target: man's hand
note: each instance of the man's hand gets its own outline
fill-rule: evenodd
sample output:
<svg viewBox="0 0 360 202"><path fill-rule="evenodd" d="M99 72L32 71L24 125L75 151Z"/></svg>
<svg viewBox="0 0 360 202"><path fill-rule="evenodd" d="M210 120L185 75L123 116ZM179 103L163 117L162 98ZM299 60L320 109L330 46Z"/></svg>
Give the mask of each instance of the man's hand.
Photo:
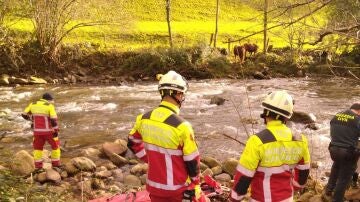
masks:
<svg viewBox="0 0 360 202"><path fill-rule="evenodd" d="M183 201L189 201L189 202L193 201L193 199L195 196L195 189L190 189L192 190L185 190L183 193Z"/></svg>
<svg viewBox="0 0 360 202"><path fill-rule="evenodd" d="M27 114L21 114L22 117L26 120L30 120L30 116Z"/></svg>
<svg viewBox="0 0 360 202"><path fill-rule="evenodd" d="M53 136L54 138L58 137L58 132L56 130L54 133L53 131Z"/></svg>

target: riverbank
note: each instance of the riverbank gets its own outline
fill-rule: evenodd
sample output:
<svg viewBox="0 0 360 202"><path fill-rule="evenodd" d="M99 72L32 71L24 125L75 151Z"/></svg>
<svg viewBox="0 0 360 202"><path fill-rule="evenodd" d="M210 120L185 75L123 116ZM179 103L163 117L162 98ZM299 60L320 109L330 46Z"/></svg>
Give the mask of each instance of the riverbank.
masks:
<svg viewBox="0 0 360 202"><path fill-rule="evenodd" d="M156 74L166 72L171 69L177 71L188 79L207 79L222 78L243 79L247 78L264 79L288 77L303 77L311 75L319 75L342 76L356 78L360 73L359 69L347 69L346 66L359 66L357 52L360 48L355 48L349 53L331 56L331 60L324 56L330 54L323 51L305 51L301 52L284 48L280 49L274 49L267 54L258 53L251 55L247 54L247 59L242 63L225 49L214 49L206 45L202 45L186 48L156 48L125 52L110 51L100 52L90 45L84 46L64 47L56 63L44 59L42 55L30 51L23 47L16 58L9 60L8 55L0 54L3 61L0 69L3 74L0 81L0 85L24 85L33 83L31 76L44 79L46 83L63 84L73 84L77 83L92 84L120 84L128 82L154 80ZM43 80L35 83L44 83Z"/></svg>
<svg viewBox="0 0 360 202"><path fill-rule="evenodd" d="M51 201L55 197L61 201L85 201L98 198L107 197L111 197L117 194L135 192L145 189L146 177L148 166L135 157L133 153L127 149L127 142L122 139L118 139L113 142L106 142L100 145L84 149L78 151L79 156L69 159L63 159L63 165L62 169L55 169L51 167L50 152L45 151L44 160L44 170L40 172L34 173L33 159L29 151L22 150L17 152L11 162L6 165L0 165L0 178L2 182L0 186L0 197L1 201ZM238 160L234 158L230 158L221 160L208 156L202 156L200 165L202 181L206 175L213 177L217 182L226 187L231 188L233 184L233 177L235 173ZM330 173L323 173L318 170L318 162L312 162L311 167L311 175L304 190L295 194L296 201L322 201L321 196L326 177ZM350 188L346 194L347 200L360 200L360 189ZM212 201L227 201L229 194L229 190L224 189L223 194L211 197ZM319 177L316 173L321 173Z"/></svg>

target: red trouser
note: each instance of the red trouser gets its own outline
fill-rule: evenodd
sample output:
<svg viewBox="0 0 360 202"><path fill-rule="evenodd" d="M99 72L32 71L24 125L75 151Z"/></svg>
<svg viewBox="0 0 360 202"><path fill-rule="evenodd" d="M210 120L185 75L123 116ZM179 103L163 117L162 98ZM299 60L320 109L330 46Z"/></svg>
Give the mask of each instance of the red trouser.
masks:
<svg viewBox="0 0 360 202"><path fill-rule="evenodd" d="M33 142L34 155L35 165L36 168L42 168L42 152L45 142L47 142L51 145L52 151L51 155L52 165L55 166L59 166L60 164L60 142L58 139L58 137L53 137L53 134L47 134L43 135L34 135Z"/></svg>
<svg viewBox="0 0 360 202"><path fill-rule="evenodd" d="M181 202L183 197L182 193L181 195L173 196L171 198L169 197L165 197L157 196L150 194L150 196L151 202Z"/></svg>
<svg viewBox="0 0 360 202"><path fill-rule="evenodd" d="M149 194L151 201L152 202L181 202L183 198L183 196L182 194L180 195L170 197L172 198L168 197L163 197L157 196L150 194ZM205 202L206 200L206 199L205 195L202 194L200 198L200 199L197 200L200 202Z"/></svg>

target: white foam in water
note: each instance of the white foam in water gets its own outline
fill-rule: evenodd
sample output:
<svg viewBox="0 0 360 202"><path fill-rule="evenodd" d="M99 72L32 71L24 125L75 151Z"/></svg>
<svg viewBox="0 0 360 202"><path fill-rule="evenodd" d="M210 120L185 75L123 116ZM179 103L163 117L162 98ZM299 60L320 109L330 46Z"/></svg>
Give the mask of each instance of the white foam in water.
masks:
<svg viewBox="0 0 360 202"><path fill-rule="evenodd" d="M70 102L62 106L58 106L57 109L58 112L75 112L82 111L82 107L81 107L75 102Z"/></svg>
<svg viewBox="0 0 360 202"><path fill-rule="evenodd" d="M99 110L113 110L117 108L117 104L113 103L109 103L107 104L106 104L102 106L101 106Z"/></svg>
<svg viewBox="0 0 360 202"><path fill-rule="evenodd" d="M96 95L92 95L90 98L90 100L98 101L101 100L100 96Z"/></svg>
<svg viewBox="0 0 360 202"><path fill-rule="evenodd" d="M6 91L2 92L5 93L0 97L2 98L1 101L13 101L18 102L22 99L27 98L25 97L29 97L33 94L30 92L24 92L17 94L12 91Z"/></svg>

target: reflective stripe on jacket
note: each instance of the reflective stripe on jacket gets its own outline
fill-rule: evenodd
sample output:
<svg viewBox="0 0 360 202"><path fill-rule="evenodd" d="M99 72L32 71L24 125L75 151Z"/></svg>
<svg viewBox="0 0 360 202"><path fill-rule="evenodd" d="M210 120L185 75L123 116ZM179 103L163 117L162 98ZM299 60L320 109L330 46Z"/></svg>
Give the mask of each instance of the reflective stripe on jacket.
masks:
<svg viewBox="0 0 360 202"><path fill-rule="evenodd" d="M200 162L198 149L194 137L194 133L190 123L178 116L179 108L168 102L162 101L160 106L151 111L137 117L134 128L130 132L128 139L128 146L135 154L139 158L148 163L149 166L147 178L147 189L151 194L165 197L180 194L186 189L190 182L197 185L199 182L200 167L199 169Z"/></svg>
<svg viewBox="0 0 360 202"><path fill-rule="evenodd" d="M50 103L46 100L41 98L38 102L31 103L25 108L24 113L32 116L33 126L34 135L39 135L52 133L57 130L58 130L57 117L57 116L54 105Z"/></svg>
<svg viewBox="0 0 360 202"><path fill-rule="evenodd" d="M242 199L245 195L250 184L251 184L251 198L255 201L263 201L267 202L274 201L287 201L292 199L293 190L304 186L308 177L310 166L310 156L306 137L302 135L293 135L287 126L276 120L267 123L267 129L250 137L240 158L236 172L234 186L231 195L232 200L236 201Z"/></svg>

